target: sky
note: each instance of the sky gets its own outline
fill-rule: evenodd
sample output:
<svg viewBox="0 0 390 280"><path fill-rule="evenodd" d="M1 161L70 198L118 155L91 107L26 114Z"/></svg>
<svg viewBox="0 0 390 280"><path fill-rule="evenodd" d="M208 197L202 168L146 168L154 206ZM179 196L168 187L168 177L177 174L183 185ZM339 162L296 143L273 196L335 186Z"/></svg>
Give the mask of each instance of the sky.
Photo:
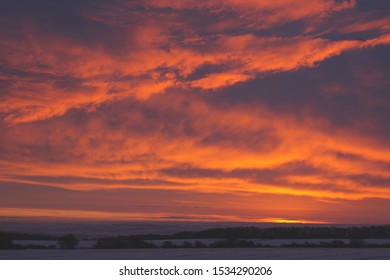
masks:
<svg viewBox="0 0 390 280"><path fill-rule="evenodd" d="M390 223L390 91L389 81L390 59L390 2L386 0L214 0L115 0L111 1L93 0L0 0L0 218L10 220L25 219L140 221L225 221L378 224Z"/></svg>

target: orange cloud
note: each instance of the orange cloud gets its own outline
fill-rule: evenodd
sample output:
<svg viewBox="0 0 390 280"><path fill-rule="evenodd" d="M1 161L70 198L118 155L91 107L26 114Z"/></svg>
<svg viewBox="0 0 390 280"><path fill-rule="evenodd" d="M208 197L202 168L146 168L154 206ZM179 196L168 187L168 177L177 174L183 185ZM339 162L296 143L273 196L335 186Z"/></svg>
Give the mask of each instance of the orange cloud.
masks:
<svg viewBox="0 0 390 280"><path fill-rule="evenodd" d="M345 75L337 68L351 56L366 55L375 51L375 47L388 45L390 41L385 19L363 20L353 24L343 24L333 30L329 22L342 10L354 10L356 1L235 1L149 1L132 2L122 1L77 10L78 30L61 22L53 28L41 17L6 19L12 31L0 26L4 38L0 43L0 84L2 88L0 95L0 184L6 186L15 184L66 190L70 192L163 191L206 195L205 201L182 198L194 209L200 204L203 208L200 219L213 219L293 221L317 221L310 213L318 207L318 211L339 211L339 205L358 205L374 199L387 201L390 197L390 185L388 133L384 124L386 117L385 72L380 68L367 70L366 66ZM55 212L53 216L69 217L77 215L88 218L109 217L116 219L162 219L180 210L165 211L155 210L156 215L146 215L145 211L130 209L125 213L111 213L107 208L91 213L77 209ZM239 197L226 206L210 206L214 195ZM250 196L272 196L274 202L265 202L262 209ZM3 215L21 215L31 209L27 206L19 211L2 207ZM374 31L367 39L350 39L348 33ZM307 75L308 79L298 79L308 87L294 84L291 80ZM34 216L39 216L46 211L31 206ZM214 217L206 215L207 206L215 210ZM194 220L193 212L188 211L186 218ZM237 215L230 211L245 212L249 215ZM320 19L321 23L311 24L313 18ZM348 52L345 57L334 58Z"/></svg>
<svg viewBox="0 0 390 280"><path fill-rule="evenodd" d="M181 9L192 9L199 10L203 13L210 11L218 14L228 10L239 14L238 20L246 18L253 23L272 25L278 22L288 22L327 14L355 7L356 1L296 1L288 0L267 2L230 0L210 3L209 1L145 1L143 5L158 8L169 8L177 9L176 13L141 12L133 8L133 4L123 3L124 6L106 5L83 14L83 19L89 22L104 24L116 30L122 37L117 39L120 45L114 46L100 40L94 44L60 34L42 33L39 24L19 24L15 32L20 32L21 36L7 36L1 41L2 60L6 70L2 78L7 85L0 108L0 113L4 115L3 121L11 124L42 120L61 115L72 109L82 108L90 111L102 104L120 100L127 97L133 97L144 100L173 87L177 90L190 87L212 90L229 86L266 74L289 71L305 67L312 67L322 61L347 51L389 43L388 35L384 35L362 42L355 40L342 40L336 41L320 38L316 35L271 36L253 35L250 28L241 35L225 34L223 29L220 34L208 35L199 33L196 26L183 22L180 16ZM209 71L201 70L210 66L214 66ZM226 19L215 17L223 23ZM379 24L373 23L373 29ZM178 33L184 34L179 36L173 34Z"/></svg>
<svg viewBox="0 0 390 280"><path fill-rule="evenodd" d="M55 210L51 209L49 213L47 209L15 208L0 208L0 217L22 217L27 220L30 219L43 219L47 221L49 219L62 220L74 220L77 216L77 220L98 221L160 221L199 222L234 222L279 223L326 224L328 222L311 220L295 220L279 218L266 218L242 217L231 215L189 215L191 214L176 216L176 213L134 213L114 212L75 210Z"/></svg>
<svg viewBox="0 0 390 280"><path fill-rule="evenodd" d="M191 82L191 86L197 88L199 88L207 90L212 89L216 89L232 85L241 82L247 81L250 77L251 76L241 74L229 73L218 73L216 74L212 74L208 75L205 77L198 80Z"/></svg>
<svg viewBox="0 0 390 280"><path fill-rule="evenodd" d="M8 208L0 208L0 216L5 217L23 217L26 219L30 218L43 219L69 220L75 220L75 216L77 220L98 221L175 221L206 222L240 221L241 222L246 221L234 216L212 215L183 215L175 217L175 213L135 213L113 212L77 210L66 210L44 209L38 209ZM247 221L254 221L250 219Z"/></svg>
<svg viewBox="0 0 390 280"><path fill-rule="evenodd" d="M155 104L146 109L156 115L151 120L138 109L124 110L112 107L107 113L91 112L84 116L82 125L78 127L77 118L73 121L58 120L50 122L49 127L41 127L37 124L9 127L1 143L9 155L2 165L10 168L3 173L9 175L2 180L52 185L40 180L39 176L79 177L87 180L65 181L57 180L55 184L64 188L79 190L126 188L163 189L222 193L226 192L269 193L296 195L323 198L363 199L368 198L390 198L388 184L377 185L368 181L359 187L359 176L363 174L390 179L390 174L386 166L390 153L387 146L368 136L356 135L349 130L336 129L311 115L305 123L299 122L288 114L277 114L265 108L257 107L256 111L239 107L221 109L194 97L183 112L180 104L186 101L187 97L183 95L175 95L164 108L158 108L166 98L154 98ZM292 175L276 174L269 183L261 178L251 180L251 175L226 176L234 170L272 170L293 162L302 162L321 170L320 174ZM224 171L223 175L207 177L201 174L195 177L183 177L165 173L160 170L179 167L186 166L199 169ZM168 118L177 119L178 113L184 123L177 122L171 127ZM12 152L19 156L12 160ZM35 178L17 178L22 175ZM116 119L124 123L115 125Z"/></svg>
<svg viewBox="0 0 390 280"><path fill-rule="evenodd" d="M89 109L109 101L115 101L131 96L141 99L146 99L155 94L163 93L167 88L188 86L205 89L216 89L242 82L261 74L288 71L304 67L313 67L319 62L348 50L375 46L389 43L389 37L386 35L363 42L357 41L333 41L305 37L283 38L268 37L262 39L252 35L222 36L212 41L206 49L185 49L175 45L169 52L152 49L145 51L140 50L130 55L137 58L124 59L111 57L100 50L93 50L75 46L66 42L52 44L50 40L38 48L37 55L42 56L37 60L31 58L29 49L15 51L8 59L8 64L13 67L24 65L23 69L32 73L23 78L8 75L8 80L12 82L0 110L5 116L4 121L11 123L35 121L61 115L71 109L84 108ZM221 69L196 80L190 80L186 77L204 65L221 65ZM59 82L72 83L69 77L76 81L74 88L59 87ZM38 62L48 65L43 72L38 69ZM167 73L161 72L163 68L169 69Z"/></svg>

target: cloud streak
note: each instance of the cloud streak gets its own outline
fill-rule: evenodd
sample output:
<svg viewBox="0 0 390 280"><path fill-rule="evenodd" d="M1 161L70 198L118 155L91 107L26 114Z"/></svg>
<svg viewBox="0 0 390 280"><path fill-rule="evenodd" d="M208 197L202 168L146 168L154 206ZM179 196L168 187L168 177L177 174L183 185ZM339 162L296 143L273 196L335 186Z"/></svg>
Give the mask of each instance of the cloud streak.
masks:
<svg viewBox="0 0 390 280"><path fill-rule="evenodd" d="M90 1L58 3L42 0L30 4L23 0L6 3L1 13L0 72L0 191L10 191L9 202L2 201L2 215L17 216L36 208L35 216L41 216L45 209L55 209L54 216L71 217L79 210L83 216L125 219L179 217L181 213L189 219L222 219L265 220L269 219L339 221L337 214L343 205L354 215L360 214L359 205L385 205L390 199L389 95L386 75L388 68L383 59L389 48L388 18L375 6L362 7L355 1L250 1L116 1L105 3ZM110 196L110 202L121 201L116 192L142 199L144 205L150 204L150 213L141 207L115 209L100 204L104 196ZM73 199L79 195L78 205L72 208L68 202L57 208L42 201L45 193L58 203L60 191ZM229 207L217 207L212 202L219 198L231 200ZM157 196L172 195L169 205L158 201ZM23 197L35 193L38 197L34 205ZM261 198L265 206L259 209L251 196ZM82 207L90 194L95 202ZM364 221L379 213L378 209L364 217ZM339 220L350 222L346 215Z"/></svg>
<svg viewBox="0 0 390 280"><path fill-rule="evenodd" d="M213 34L198 34L188 22L183 24L178 16L182 9L194 9L208 18L209 4L214 7L211 11L217 15L217 20L227 10L234 10L240 12L273 14L263 19L271 24L282 19L286 21L303 20L308 17L331 13L356 6L354 2L319 1L309 2L281 1L262 3L255 1L232 1L217 3L187 1L177 4L161 1L144 3L145 7L173 8L172 15L161 10L150 13L146 12L143 20L139 17L124 26L110 26L117 9L100 10L95 7L92 12L78 15L85 30L86 38L67 35L74 30L66 30L60 33L42 28L45 18L39 20L35 19L32 24L23 19L18 24L10 23L14 33L21 34L15 37L5 26L1 32L6 35L0 46L2 53L2 81L4 88L0 110L5 123L19 123L41 120L62 115L72 109L92 110L102 104L132 97L144 100L155 94L160 94L171 88L179 89L186 88L209 90L216 90L260 76L299 69L303 67L314 67L319 63L329 58L351 50L372 47L389 43L389 35L382 35L362 42L358 40L331 40L312 35L291 34L284 36L253 34L251 30L244 34L230 34L222 30ZM130 7L123 17L127 18L142 13ZM116 46L109 45L104 39L106 35L115 36ZM153 17L157 15L163 20L168 21L160 25ZM103 29L103 35L95 32L98 27ZM258 18L252 18L253 22L258 22ZM112 53L115 48L121 51Z"/></svg>

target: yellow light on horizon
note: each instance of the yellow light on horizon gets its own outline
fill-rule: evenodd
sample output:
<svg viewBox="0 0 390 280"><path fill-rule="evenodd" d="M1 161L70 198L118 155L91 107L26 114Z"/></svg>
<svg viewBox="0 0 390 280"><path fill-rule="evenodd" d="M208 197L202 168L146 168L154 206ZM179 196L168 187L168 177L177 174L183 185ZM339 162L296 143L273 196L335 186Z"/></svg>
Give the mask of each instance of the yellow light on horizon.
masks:
<svg viewBox="0 0 390 280"><path fill-rule="evenodd" d="M266 218L264 219L260 219L259 222L269 223L273 223L292 224L327 224L330 222L313 220L298 219L294 219L276 218Z"/></svg>

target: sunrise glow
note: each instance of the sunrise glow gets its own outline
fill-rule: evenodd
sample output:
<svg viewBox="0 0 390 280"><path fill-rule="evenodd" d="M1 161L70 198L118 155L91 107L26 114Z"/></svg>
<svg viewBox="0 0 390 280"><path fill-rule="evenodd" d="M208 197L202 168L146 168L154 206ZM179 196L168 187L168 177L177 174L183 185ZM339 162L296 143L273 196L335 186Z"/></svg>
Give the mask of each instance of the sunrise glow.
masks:
<svg viewBox="0 0 390 280"><path fill-rule="evenodd" d="M10 2L1 8L0 44L0 219L28 218L33 219L159 221L243 221L320 224L324 223L363 224L390 223L390 105L389 74L390 18L385 1L307 0L254 1L250 0L206 0L62 1L54 2L39 0Z"/></svg>

